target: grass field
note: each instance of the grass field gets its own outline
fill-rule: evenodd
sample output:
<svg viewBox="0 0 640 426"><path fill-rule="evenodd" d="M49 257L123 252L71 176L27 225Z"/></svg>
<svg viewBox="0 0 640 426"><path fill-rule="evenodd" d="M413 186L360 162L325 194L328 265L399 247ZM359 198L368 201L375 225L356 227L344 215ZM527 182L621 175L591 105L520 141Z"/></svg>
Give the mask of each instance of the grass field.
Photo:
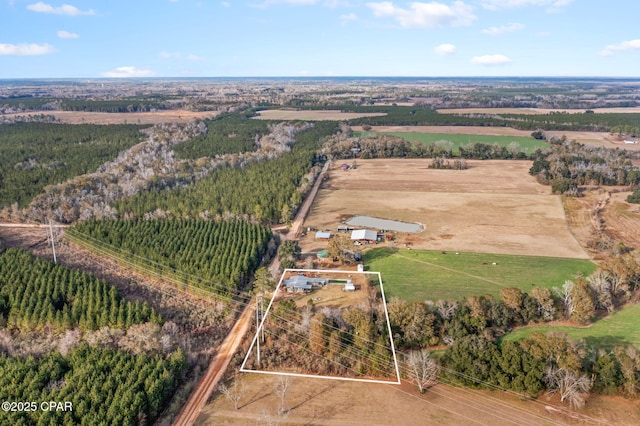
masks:
<svg viewBox="0 0 640 426"><path fill-rule="evenodd" d="M434 133L408 132L383 132L386 134L400 137L412 142L419 142L425 144L431 144L442 139L454 143L453 152L457 153L459 147L468 145L470 143L478 143L492 145L496 143L505 147L515 141L519 146L519 150L528 153L535 151L535 149L549 146L544 140L537 140L530 137L516 136L476 135L478 134L456 134ZM380 134L381 132L356 132L356 135L364 136Z"/></svg>
<svg viewBox="0 0 640 426"><path fill-rule="evenodd" d="M488 294L498 297L501 288L514 287L528 292L533 286L560 287L566 279L571 279L578 274L587 275L595 270L596 265L587 260L533 256L510 255L464 252L449 252L418 250L401 250L389 248L381 248L367 251L364 257L368 270L381 272L387 297L395 296L411 302L429 300L436 301L440 299L458 300L470 295L481 295Z"/></svg>
<svg viewBox="0 0 640 426"><path fill-rule="evenodd" d="M503 339L514 341L524 338L536 331L545 334L553 331L566 333L574 339L584 339L587 344L598 348L611 349L617 346L640 346L640 323L638 319L640 316L640 304L636 304L627 306L620 310L604 318L599 320L587 327L579 327L559 325L545 324L530 326L519 328L506 335Z"/></svg>

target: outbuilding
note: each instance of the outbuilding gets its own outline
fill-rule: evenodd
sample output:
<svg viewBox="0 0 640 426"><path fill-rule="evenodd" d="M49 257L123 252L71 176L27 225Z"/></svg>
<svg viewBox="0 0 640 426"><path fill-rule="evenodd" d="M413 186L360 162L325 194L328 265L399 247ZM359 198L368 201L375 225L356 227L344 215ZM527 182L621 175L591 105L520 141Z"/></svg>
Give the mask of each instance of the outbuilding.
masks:
<svg viewBox="0 0 640 426"><path fill-rule="evenodd" d="M361 229L359 230L353 230L351 234L351 240L354 241L364 242L371 243L375 243L377 240L377 232L372 230Z"/></svg>
<svg viewBox="0 0 640 426"><path fill-rule="evenodd" d="M329 240L331 237L331 232L321 231L317 231L315 235L315 239L318 240Z"/></svg>

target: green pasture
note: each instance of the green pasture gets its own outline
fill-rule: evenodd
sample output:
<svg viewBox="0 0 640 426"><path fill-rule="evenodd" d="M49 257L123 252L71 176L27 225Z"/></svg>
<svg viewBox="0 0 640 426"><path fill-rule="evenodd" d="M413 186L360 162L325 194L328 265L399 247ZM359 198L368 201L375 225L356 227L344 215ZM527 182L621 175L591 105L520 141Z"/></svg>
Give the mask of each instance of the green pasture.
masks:
<svg viewBox="0 0 640 426"><path fill-rule="evenodd" d="M372 136L382 133L399 137L407 140L411 142L417 142L425 144L432 144L437 141L444 140L449 141L453 143L453 153L459 153L458 147L463 147L471 143L478 143L490 145L497 144L507 147L513 142L517 143L520 146L518 150L527 153L531 153L538 148L548 147L548 144L542 140L537 140L531 137L513 136L500 136L482 135L460 134L423 133L411 132L354 132L359 136Z"/></svg>
<svg viewBox="0 0 640 426"><path fill-rule="evenodd" d="M384 248L377 248L364 253L364 260L368 270L381 272L387 298L395 296L411 302L442 299L451 300L460 300L469 295L481 295L490 294L498 299L501 288L515 287L527 292L534 286L551 287L561 287L566 280L574 278L578 275L587 276L596 269L596 265L587 260L546 257L463 252L451 252L431 251Z"/></svg>
<svg viewBox="0 0 640 426"><path fill-rule="evenodd" d="M632 345L636 347L640 346L640 312L640 304L633 304L625 307L601 319L586 327L570 326L546 324L535 325L519 328L506 335L502 340L508 340L515 341L526 337L535 332L540 332L544 334L551 332L561 332L566 333L575 340L584 339L587 344L598 348L611 349L617 346L627 346Z"/></svg>

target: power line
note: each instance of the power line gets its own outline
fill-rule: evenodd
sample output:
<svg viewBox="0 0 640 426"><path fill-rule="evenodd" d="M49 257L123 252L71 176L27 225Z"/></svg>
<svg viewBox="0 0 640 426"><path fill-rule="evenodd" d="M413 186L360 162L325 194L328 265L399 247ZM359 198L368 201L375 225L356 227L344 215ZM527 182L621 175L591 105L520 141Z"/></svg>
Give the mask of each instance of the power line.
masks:
<svg viewBox="0 0 640 426"><path fill-rule="evenodd" d="M168 277L160 273L141 266L132 262L125 260L119 256L104 250L100 250L103 254L115 257L117 262L123 262L130 265L134 269L142 270L155 276L165 279L178 285L185 285L192 289L194 288L201 292L214 297L225 299L228 303L237 305L237 308L230 308L236 312L240 312L242 308L246 307L250 303L234 299L228 296L213 291L191 286L176 279ZM521 397L526 396L516 392L487 382L444 367L439 367L444 370L456 375L466 378L484 386ZM221 286L207 281L197 276L179 271L174 268L169 268L150 259L137 255L133 255L127 254L147 261L167 269L171 269L175 272L186 276L195 278L201 282L210 283L213 289ZM87 235L81 234L101 245L111 247L117 251L124 251L120 248L116 247ZM374 353L365 355L365 359L370 359L375 361L377 356L379 361L383 361L378 354ZM280 320L289 325L297 325L292 321L288 320L271 313L275 318ZM354 350L353 346L350 346L340 341L340 348L345 349ZM377 342L364 339L366 343L381 346L381 344ZM337 362L319 354L314 354L333 363ZM358 375L358 372L343 364L339 365L350 370ZM409 365L401 359L400 364L406 369ZM289 329L274 324L270 324L288 332ZM358 360L354 358L343 354L343 357L353 360ZM520 409L524 412L533 415L538 415L526 410ZM598 419L593 419L588 416L584 417L598 423ZM237 294L249 296L248 292L240 292ZM540 418L546 421L553 421L548 418L543 416ZM564 408L553 407L564 413ZM339 331L343 330L333 326L329 327ZM500 402L503 406L505 404L501 401L495 398L493 399ZM328 343L328 336L322 336ZM532 400L533 403L542 404L538 401ZM438 394L433 388L430 392ZM273 335L272 331L267 331L268 334ZM226 287L222 287L225 291L229 291ZM312 317L309 321L315 321ZM296 343L288 341L296 346ZM465 388L456 388L460 390ZM386 349L390 348L382 346ZM470 391L464 390L468 393Z"/></svg>

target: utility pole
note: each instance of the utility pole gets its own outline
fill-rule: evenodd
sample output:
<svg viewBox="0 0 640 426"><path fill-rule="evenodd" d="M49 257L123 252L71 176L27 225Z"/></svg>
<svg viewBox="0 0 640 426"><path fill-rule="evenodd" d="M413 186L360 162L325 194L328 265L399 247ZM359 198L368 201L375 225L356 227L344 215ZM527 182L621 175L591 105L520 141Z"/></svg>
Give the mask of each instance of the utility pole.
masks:
<svg viewBox="0 0 640 426"><path fill-rule="evenodd" d="M54 264L57 264L57 260L55 247L53 231L52 222L50 218L49 219L49 228L51 241L51 245L52 247Z"/></svg>
<svg viewBox="0 0 640 426"><path fill-rule="evenodd" d="M259 327L259 313L258 303L256 303L256 327L257 335L256 333L257 345L257 357L258 369L260 366L261 361L260 358L260 338L258 333Z"/></svg>
<svg viewBox="0 0 640 426"><path fill-rule="evenodd" d="M263 319L264 312L263 309L264 299L261 294L256 296L256 329L257 351L257 357L258 367L260 366L261 360L260 345L260 341L263 340L264 342L264 329L260 330L260 324Z"/></svg>

